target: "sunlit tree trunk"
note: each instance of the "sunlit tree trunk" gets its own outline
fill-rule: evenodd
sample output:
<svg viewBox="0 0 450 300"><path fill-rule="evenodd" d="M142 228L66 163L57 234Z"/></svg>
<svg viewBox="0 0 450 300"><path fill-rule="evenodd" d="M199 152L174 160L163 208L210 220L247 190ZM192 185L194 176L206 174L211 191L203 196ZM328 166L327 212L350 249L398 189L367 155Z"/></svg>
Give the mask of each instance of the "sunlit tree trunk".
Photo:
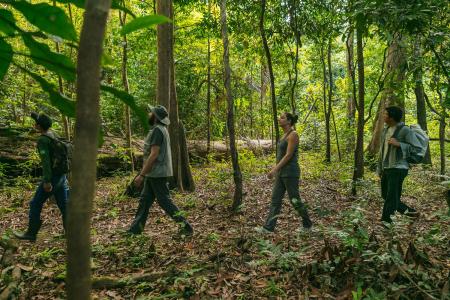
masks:
<svg viewBox="0 0 450 300"><path fill-rule="evenodd" d="M354 131L356 112L356 90L354 58L354 28L351 27L346 41L346 46L347 50L346 54L347 68L347 87L348 85L347 109L348 125L351 132L347 141L347 150L354 149L355 143L355 136Z"/></svg>

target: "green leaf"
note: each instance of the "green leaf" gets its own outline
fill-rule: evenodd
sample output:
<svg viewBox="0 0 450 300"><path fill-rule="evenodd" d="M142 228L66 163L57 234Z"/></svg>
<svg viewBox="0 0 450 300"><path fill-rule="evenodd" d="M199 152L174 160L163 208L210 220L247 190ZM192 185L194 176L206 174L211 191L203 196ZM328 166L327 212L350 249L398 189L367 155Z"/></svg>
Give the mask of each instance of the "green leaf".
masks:
<svg viewBox="0 0 450 300"><path fill-rule="evenodd" d="M158 15L151 15L149 16L139 17L124 25L120 32L121 35L125 35L133 32L137 30L151 26L168 22L172 21L168 18L164 16Z"/></svg>
<svg viewBox="0 0 450 300"><path fill-rule="evenodd" d="M0 9L0 31L4 32L6 35L10 35L14 34L16 30L15 27L15 20L13 14L9 11L5 9Z"/></svg>
<svg viewBox="0 0 450 300"><path fill-rule="evenodd" d="M24 68L20 68L25 72L29 74L33 79L39 83L44 91L48 93L51 105L58 109L61 113L69 117L75 118L75 104L76 102L64 95L56 91L56 87L50 83L40 76Z"/></svg>
<svg viewBox="0 0 450 300"><path fill-rule="evenodd" d="M114 9L118 9L130 15L134 18L135 18L135 14L131 11L125 7L121 5L119 0L113 0L111 4L111 8ZM67 4L73 4L78 7L84 9L85 7L85 0L57 0L57 2Z"/></svg>
<svg viewBox="0 0 450 300"><path fill-rule="evenodd" d="M31 4L25 1L13 1L11 4L14 8L21 12L28 21L43 31L60 37L67 40L73 41L77 41L77 35L74 27L70 20L62 9L45 3Z"/></svg>
<svg viewBox="0 0 450 300"><path fill-rule="evenodd" d="M7 43L4 39L0 39L0 80L4 80L3 79L7 72L13 57L13 51L11 45Z"/></svg>
<svg viewBox="0 0 450 300"><path fill-rule="evenodd" d="M111 94L118 98L123 102L130 107L133 112L137 115L141 123L145 130L149 129L148 121L148 117L146 111L137 105L134 97L128 93L106 85L101 84L101 90L102 90Z"/></svg>
<svg viewBox="0 0 450 300"><path fill-rule="evenodd" d="M76 77L76 69L73 62L68 57L58 53L51 51L48 45L38 42L29 35L23 35L22 38L25 44L30 51L30 55L32 59L35 63L43 66L47 69L59 75L66 80L70 81L74 81Z"/></svg>

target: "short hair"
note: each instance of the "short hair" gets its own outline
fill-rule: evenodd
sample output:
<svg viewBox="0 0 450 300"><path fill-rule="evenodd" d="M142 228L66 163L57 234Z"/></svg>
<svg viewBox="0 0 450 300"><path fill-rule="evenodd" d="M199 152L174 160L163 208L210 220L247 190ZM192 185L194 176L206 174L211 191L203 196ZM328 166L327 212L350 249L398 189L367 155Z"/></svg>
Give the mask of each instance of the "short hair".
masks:
<svg viewBox="0 0 450 300"><path fill-rule="evenodd" d="M284 112L285 115L287 120L290 122L291 126L293 126L297 123L298 119L298 115L293 114L289 112Z"/></svg>
<svg viewBox="0 0 450 300"><path fill-rule="evenodd" d="M386 109L385 109L389 117L393 119L397 122L400 122L402 119L403 115L403 111L400 107L396 106L388 106L390 107L386 107Z"/></svg>

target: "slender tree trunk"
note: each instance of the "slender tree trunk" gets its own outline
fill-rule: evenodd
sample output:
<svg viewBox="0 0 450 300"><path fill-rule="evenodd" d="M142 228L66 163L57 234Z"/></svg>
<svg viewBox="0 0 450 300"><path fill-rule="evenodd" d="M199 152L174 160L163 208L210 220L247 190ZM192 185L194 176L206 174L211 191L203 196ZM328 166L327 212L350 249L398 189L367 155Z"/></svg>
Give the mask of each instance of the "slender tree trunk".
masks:
<svg viewBox="0 0 450 300"><path fill-rule="evenodd" d="M265 129L264 116L264 106L266 98L267 90L267 68L262 58L261 67L261 80L260 99L260 103L259 116L260 122L259 126L261 131L260 134L260 138L263 139L266 137L264 127Z"/></svg>
<svg viewBox="0 0 450 300"><path fill-rule="evenodd" d="M354 59L354 28L351 27L346 43L347 51L346 55L347 61L347 79L348 91L347 108L348 126L351 132L347 141L347 148L348 152L355 147L355 138L354 129L356 113L356 89Z"/></svg>
<svg viewBox="0 0 450 300"><path fill-rule="evenodd" d="M224 50L223 58L224 68L224 84L226 93L228 110L227 125L229 133L230 147L230 152L232 160L235 188L233 200L232 209L234 211L238 210L242 202L242 176L238 160L238 155L235 138L234 113L234 101L231 86L231 70L229 60L229 44L227 28L226 0L220 0L220 9L222 33L223 46Z"/></svg>
<svg viewBox="0 0 450 300"><path fill-rule="evenodd" d="M71 199L68 203L68 210L67 219L68 223L67 240L67 299L90 299L91 283L91 261L90 232L92 206L95 193L97 147L98 143L99 119L100 73L100 65L104 35L111 0L87 0L80 40L77 64L77 91L76 132L74 143L73 165L72 172L72 184Z"/></svg>
<svg viewBox="0 0 450 300"><path fill-rule="evenodd" d="M373 128L372 139L368 147L368 153L370 157L375 157L378 153L380 146L381 133L384 127L384 121L383 116L385 108L389 106L395 105L404 109L405 91L406 60L404 50L401 45L401 35L395 35L393 42L389 45L385 71L387 72L386 87L383 91Z"/></svg>
<svg viewBox="0 0 450 300"><path fill-rule="evenodd" d="M357 109L358 113L357 128L357 134L356 145L354 155L354 169L352 190L352 194L356 196L356 186L357 182L363 178L364 174L364 116L364 100L365 94L364 89L365 85L364 70L363 38L363 28L362 24L358 24L357 29L357 56L358 78L358 94Z"/></svg>
<svg viewBox="0 0 450 300"><path fill-rule="evenodd" d="M275 90L275 82L273 69L271 55L266 36L265 31L264 22L264 18L266 10L266 0L261 0L261 13L259 25L261 36L266 57L269 74L270 82L272 104L273 126L274 131L275 135L275 145L277 145L279 138L278 117L276 97Z"/></svg>
<svg viewBox="0 0 450 300"><path fill-rule="evenodd" d="M331 162L331 125L330 125L332 109L331 107L332 105L333 87L332 66L331 61L331 57L332 43L331 38L328 42L327 53L328 75L328 96L327 109L325 110L326 124L326 132L327 138L326 143L327 141L326 150L326 160L327 162Z"/></svg>
<svg viewBox="0 0 450 300"><path fill-rule="evenodd" d="M70 129L68 123L68 118L62 114L61 113L61 118L63 125L65 137L68 140L70 140ZM64 91L62 78L59 74L58 77L59 92L64 95ZM55 42L56 52L60 54L60 50L58 42ZM53 0L53 6L56 6L56 0Z"/></svg>
<svg viewBox="0 0 450 300"><path fill-rule="evenodd" d="M157 103L158 103L166 107L170 113L170 71L171 67L170 60L171 41L170 34L170 29L171 23L165 23L163 24L157 25L157 54L158 58L157 69ZM157 0L157 13L166 17L170 17L170 10L171 0Z"/></svg>
<svg viewBox="0 0 450 300"><path fill-rule="evenodd" d="M427 125L426 112L426 104L424 96L423 78L422 59L422 55L420 45L420 38L416 36L416 40L414 46L414 61L415 65L414 72L415 87L414 90L416 98L417 110L417 121L418 123L424 131L428 131ZM432 164L431 157L430 148L429 145L423 161L424 164Z"/></svg>
<svg viewBox="0 0 450 300"><path fill-rule="evenodd" d="M439 132L440 152L440 174L442 175L446 175L446 168L445 143L445 137L446 125L445 110L443 116L441 116L439 126Z"/></svg>
<svg viewBox="0 0 450 300"><path fill-rule="evenodd" d="M210 151L211 137L211 46L210 35L208 31L207 48L207 153L211 152ZM210 1L212 0L207 0L208 2L208 11L209 17L211 14L211 5Z"/></svg>
<svg viewBox="0 0 450 300"><path fill-rule="evenodd" d="M130 157L131 168L131 172L134 172L134 158L132 144L131 119L130 110L129 105L125 105L125 125L126 137L129 159ZM129 93L129 87L127 67L128 57L128 46L127 37L128 36L124 35L122 41L122 66L121 64L122 71L122 83L126 92ZM119 11L119 18L122 28L126 22L127 14ZM124 0L122 5L125 5Z"/></svg>
<svg viewBox="0 0 450 300"><path fill-rule="evenodd" d="M295 93L298 80L298 72L299 50L301 41L300 38L300 33L298 29L297 22L297 16L296 12L297 6L296 0L293 0L291 5L289 9L290 15L291 26L295 39L295 56L293 60L293 65L294 75L293 82L291 88L291 107L292 113L295 113L296 109L295 98Z"/></svg>
<svg viewBox="0 0 450 300"><path fill-rule="evenodd" d="M339 161L342 161L342 158L340 146L338 132L336 124L335 117L333 109L331 109L331 112L332 118L335 134L336 144L338 152L338 155Z"/></svg>

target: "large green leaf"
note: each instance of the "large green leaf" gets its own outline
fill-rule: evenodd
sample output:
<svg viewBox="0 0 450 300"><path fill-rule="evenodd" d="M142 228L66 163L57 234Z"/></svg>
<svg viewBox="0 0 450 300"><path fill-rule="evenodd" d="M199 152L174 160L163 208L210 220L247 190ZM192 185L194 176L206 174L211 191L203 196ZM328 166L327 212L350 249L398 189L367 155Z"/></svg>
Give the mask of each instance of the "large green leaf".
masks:
<svg viewBox="0 0 450 300"><path fill-rule="evenodd" d="M68 57L58 53L51 51L48 45L38 42L29 35L22 35L22 39L29 50L31 58L35 63L43 66L47 69L59 75L66 80L70 81L74 81L76 77L76 69L73 62Z"/></svg>
<svg viewBox="0 0 450 300"><path fill-rule="evenodd" d="M119 0L113 0L111 4L111 8L114 9L118 9L130 15L134 18L135 18L135 16L130 10L125 7L121 5ZM60 3L69 4L69 3L73 4L78 7L83 9L85 8L86 0L56 0Z"/></svg>
<svg viewBox="0 0 450 300"><path fill-rule="evenodd" d="M164 16L160 15L152 15L148 16L140 17L136 18L125 25L123 27L120 32L122 36L133 32L137 30L151 26L168 22L172 21L168 18Z"/></svg>
<svg viewBox="0 0 450 300"><path fill-rule="evenodd" d="M13 1L11 4L14 8L21 12L28 21L43 31L60 37L67 40L73 41L77 41L77 35L74 27L70 20L62 9L45 3L31 4L26 1Z"/></svg>
<svg viewBox="0 0 450 300"><path fill-rule="evenodd" d="M76 102L66 96L62 94L57 91L55 86L40 76L26 69L22 68L22 70L29 74L30 76L40 84L43 90L49 94L49 98L51 105L58 109L63 115L70 117L75 118L75 104Z"/></svg>
<svg viewBox="0 0 450 300"><path fill-rule="evenodd" d="M128 93L124 91L119 90L110 86L104 85L102 84L100 89L111 94L118 98L131 108L131 109L138 117L143 127L147 130L149 129L148 120L147 114L145 110L141 108L137 105L134 97Z"/></svg>
<svg viewBox="0 0 450 300"><path fill-rule="evenodd" d="M15 27L15 20L13 14L9 11L5 9L0 9L0 31L6 34L6 35L10 35L14 34L16 30Z"/></svg>
<svg viewBox="0 0 450 300"><path fill-rule="evenodd" d="M13 56L13 51L11 45L7 43L4 39L0 39L0 80L4 80L3 79L7 72L12 60Z"/></svg>

